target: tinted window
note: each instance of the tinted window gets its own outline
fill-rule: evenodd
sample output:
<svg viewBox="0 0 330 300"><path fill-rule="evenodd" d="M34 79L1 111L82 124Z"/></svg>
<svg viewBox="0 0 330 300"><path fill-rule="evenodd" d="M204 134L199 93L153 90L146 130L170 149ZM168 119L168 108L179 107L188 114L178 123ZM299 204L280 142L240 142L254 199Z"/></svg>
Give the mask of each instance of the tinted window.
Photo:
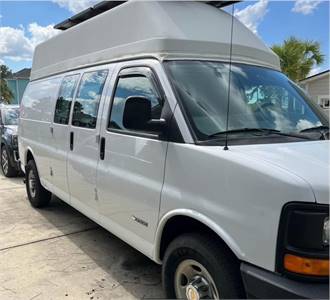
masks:
<svg viewBox="0 0 330 300"><path fill-rule="evenodd" d="M150 79L144 76L135 75L133 76L128 76L119 78L114 97L113 102L109 128L127 130L134 130L143 131L147 130L144 125L145 122L151 119L160 119L162 110L162 103ZM124 111L126 111L126 122L124 119ZM128 98L130 103L127 103Z"/></svg>
<svg viewBox="0 0 330 300"><path fill-rule="evenodd" d="M108 72L107 70L101 70L99 71L91 72L83 74L75 101L73 115L72 124L75 126L89 128L95 128L97 119L98 108L104 85Z"/></svg>
<svg viewBox="0 0 330 300"><path fill-rule="evenodd" d="M54 120L55 123L64 124L68 124L69 120L71 105L73 98L76 85L79 75L71 75L73 76L68 76L63 79L60 90L58 98L56 104Z"/></svg>

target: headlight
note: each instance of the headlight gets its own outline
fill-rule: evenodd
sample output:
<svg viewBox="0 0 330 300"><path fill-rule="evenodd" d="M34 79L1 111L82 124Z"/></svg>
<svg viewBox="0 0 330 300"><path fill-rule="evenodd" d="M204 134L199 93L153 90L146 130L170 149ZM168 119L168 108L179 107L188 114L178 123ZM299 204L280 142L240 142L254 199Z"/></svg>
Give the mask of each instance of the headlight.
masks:
<svg viewBox="0 0 330 300"><path fill-rule="evenodd" d="M322 280L329 276L329 206L311 203L310 204L302 203L288 203L283 209L280 221L278 240L276 265L278 271L292 277L306 279L317 279Z"/></svg>
<svg viewBox="0 0 330 300"><path fill-rule="evenodd" d="M324 220L323 229L323 233L322 235L323 239L323 243L326 247L327 246L329 245L329 241L330 229L329 217L326 217Z"/></svg>

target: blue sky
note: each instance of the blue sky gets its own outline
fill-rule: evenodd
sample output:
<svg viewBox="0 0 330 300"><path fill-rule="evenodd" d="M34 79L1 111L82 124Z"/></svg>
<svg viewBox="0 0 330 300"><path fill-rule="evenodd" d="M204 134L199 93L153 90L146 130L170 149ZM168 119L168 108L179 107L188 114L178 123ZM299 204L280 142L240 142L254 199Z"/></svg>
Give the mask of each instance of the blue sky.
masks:
<svg viewBox="0 0 330 300"><path fill-rule="evenodd" d="M51 26L65 19L87 7L99 1L96 0L64 0L42 1L4 1L0 0L0 62L5 62L14 72L25 67L31 67L33 50L37 44L53 36L57 33ZM245 1L235 6L235 15L253 31L257 33L269 46L275 43L281 43L290 36L294 36L302 39L315 40L320 42L322 51L326 56L324 64L318 68L314 68L313 72L318 72L329 68L329 1L323 1L306 0L286 1L275 1L261 0L259 1Z"/></svg>

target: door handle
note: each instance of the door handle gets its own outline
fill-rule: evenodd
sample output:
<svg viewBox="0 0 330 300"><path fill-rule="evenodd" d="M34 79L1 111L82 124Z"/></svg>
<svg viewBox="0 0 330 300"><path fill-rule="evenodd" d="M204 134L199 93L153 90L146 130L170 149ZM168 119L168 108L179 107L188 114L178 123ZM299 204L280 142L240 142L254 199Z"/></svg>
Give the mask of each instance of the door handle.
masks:
<svg viewBox="0 0 330 300"><path fill-rule="evenodd" d="M51 125L50 128L51 135L55 134L54 133L54 129Z"/></svg>
<svg viewBox="0 0 330 300"><path fill-rule="evenodd" d="M70 150L73 151L74 145L74 132L70 132Z"/></svg>
<svg viewBox="0 0 330 300"><path fill-rule="evenodd" d="M100 159L103 160L104 160L105 156L105 143L106 141L104 137L102 137L100 141Z"/></svg>

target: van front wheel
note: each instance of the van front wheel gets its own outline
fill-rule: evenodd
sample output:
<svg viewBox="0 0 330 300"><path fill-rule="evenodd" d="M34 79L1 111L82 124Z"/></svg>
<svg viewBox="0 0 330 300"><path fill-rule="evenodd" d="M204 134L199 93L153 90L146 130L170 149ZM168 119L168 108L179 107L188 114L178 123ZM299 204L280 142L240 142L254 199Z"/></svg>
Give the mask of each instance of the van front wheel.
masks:
<svg viewBox="0 0 330 300"><path fill-rule="evenodd" d="M200 234L185 234L175 239L168 247L166 251L163 263L163 285L168 299L216 299L245 298L245 294L239 269L239 264L237 260L228 248L212 237L206 237Z"/></svg>
<svg viewBox="0 0 330 300"><path fill-rule="evenodd" d="M27 163L25 175L26 188L29 201L33 207L37 208L41 208L46 206L48 205L51 198L51 193L48 191L41 185L40 180L36 166L35 161L31 160Z"/></svg>

